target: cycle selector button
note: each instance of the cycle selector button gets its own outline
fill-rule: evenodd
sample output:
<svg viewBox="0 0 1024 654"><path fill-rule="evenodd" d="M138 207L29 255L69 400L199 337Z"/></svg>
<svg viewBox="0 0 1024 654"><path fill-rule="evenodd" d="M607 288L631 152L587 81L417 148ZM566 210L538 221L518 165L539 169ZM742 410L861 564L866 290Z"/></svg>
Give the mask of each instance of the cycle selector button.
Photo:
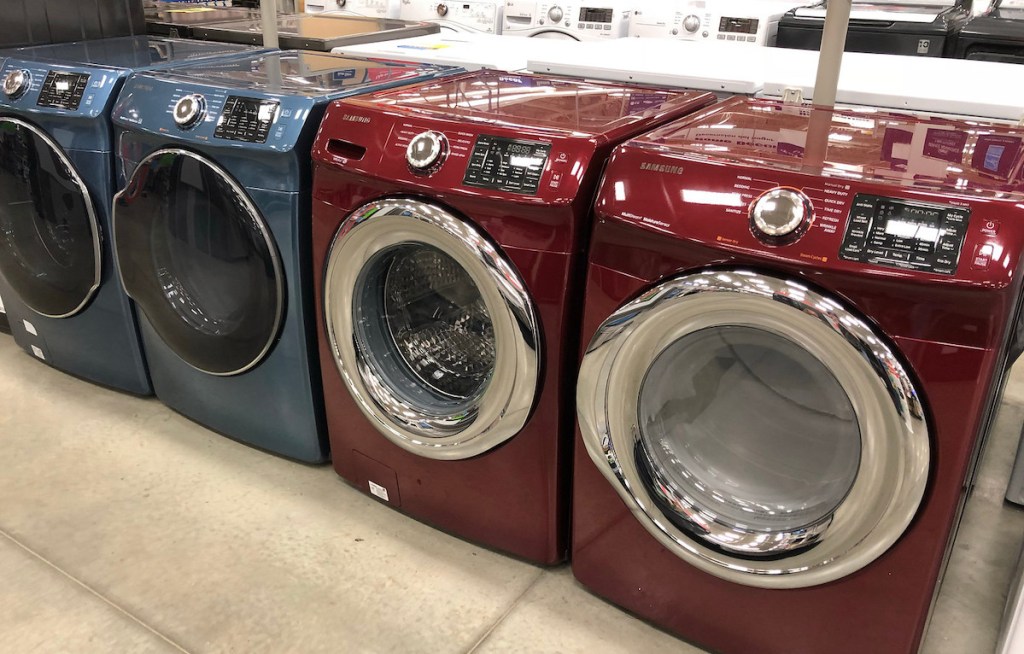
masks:
<svg viewBox="0 0 1024 654"><path fill-rule="evenodd" d="M414 172L423 173L430 173L437 169L444 161L448 153L448 145L446 137L441 132L429 131L419 133L413 137L406 149L406 159L409 166Z"/></svg>
<svg viewBox="0 0 1024 654"><path fill-rule="evenodd" d="M563 19L564 13L561 7L556 5L550 8L548 12L548 17L552 22L557 23Z"/></svg>
<svg viewBox="0 0 1024 654"><path fill-rule="evenodd" d="M782 239L798 236L805 230L812 216L812 209L809 199L802 193L794 189L784 188L776 188L765 193L755 201L750 210L751 228L758 237L770 239Z"/></svg>
<svg viewBox="0 0 1024 654"><path fill-rule="evenodd" d="M206 113L206 104L205 99L202 95L196 94L191 94L181 98L176 102L173 112L173 118L176 125L182 129L188 129L194 126L202 120Z"/></svg>
<svg viewBox="0 0 1024 654"><path fill-rule="evenodd" d="M436 13L440 16L445 16L448 12L448 8L446 4L438 4L436 7Z"/></svg>
<svg viewBox="0 0 1024 654"><path fill-rule="evenodd" d="M19 98L25 94L31 85L31 74L26 70L12 70L3 78L2 87L4 93L9 99L14 100Z"/></svg>
<svg viewBox="0 0 1024 654"><path fill-rule="evenodd" d="M699 17L692 14L685 17L683 21L683 26L686 31L690 33L694 33L700 28L701 22Z"/></svg>

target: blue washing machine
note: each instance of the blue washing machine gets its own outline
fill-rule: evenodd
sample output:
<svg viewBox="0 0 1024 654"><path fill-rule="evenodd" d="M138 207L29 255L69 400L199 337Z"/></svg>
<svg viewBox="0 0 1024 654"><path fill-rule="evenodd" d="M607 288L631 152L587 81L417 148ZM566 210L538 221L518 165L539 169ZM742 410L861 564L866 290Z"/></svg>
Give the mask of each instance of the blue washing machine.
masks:
<svg viewBox="0 0 1024 654"><path fill-rule="evenodd" d="M16 342L32 355L61 370L103 385L139 395L152 393L133 311L116 275L110 238L110 206L115 190L114 143L109 112L125 79L135 70L165 67L187 61L212 61L219 57L237 57L253 50L229 45L141 36L25 48L7 52L0 64L0 292Z"/></svg>
<svg viewBox="0 0 1024 654"><path fill-rule="evenodd" d="M156 395L174 410L229 437L298 461L321 462L328 458L318 360L311 251L311 145L328 101L461 71L455 68L378 61L296 51L267 53L235 61L135 75L126 84L112 113L126 185L114 201L114 240L121 277L138 310L143 345Z"/></svg>

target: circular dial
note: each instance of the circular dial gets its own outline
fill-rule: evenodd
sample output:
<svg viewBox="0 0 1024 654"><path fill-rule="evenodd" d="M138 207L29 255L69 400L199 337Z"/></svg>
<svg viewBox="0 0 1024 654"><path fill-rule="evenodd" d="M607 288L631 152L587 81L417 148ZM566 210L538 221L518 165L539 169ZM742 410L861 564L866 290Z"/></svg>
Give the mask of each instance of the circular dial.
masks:
<svg viewBox="0 0 1024 654"><path fill-rule="evenodd" d="M406 159L408 164L413 171L426 173L431 172L442 163L447 153L447 139L442 133L431 131L425 131L412 138L406 150Z"/></svg>
<svg viewBox="0 0 1024 654"><path fill-rule="evenodd" d="M340 7L345 7L346 5L347 0L336 0L337 6Z"/></svg>
<svg viewBox="0 0 1024 654"><path fill-rule="evenodd" d="M447 5L442 3L437 5L436 9L436 13L440 16L444 16L448 13L448 9Z"/></svg>
<svg viewBox="0 0 1024 654"><path fill-rule="evenodd" d="M178 100L174 107L173 114L174 121L179 128L186 129L192 127L200 121L205 114L205 98L201 95L195 94L185 96Z"/></svg>
<svg viewBox="0 0 1024 654"><path fill-rule="evenodd" d="M561 7L556 5L549 9L548 14L549 19L554 22L559 22L564 17L564 13Z"/></svg>
<svg viewBox="0 0 1024 654"><path fill-rule="evenodd" d="M686 31L690 33L694 33L700 28L701 22L699 17L692 14L685 17L683 21L683 26Z"/></svg>
<svg viewBox="0 0 1024 654"><path fill-rule="evenodd" d="M2 84L3 91L6 96L13 100L22 96L29 89L31 82L31 76L28 70L13 70L4 77Z"/></svg>
<svg viewBox="0 0 1024 654"><path fill-rule="evenodd" d="M757 199L750 211L751 225L756 235L774 239L797 235L805 228L812 215L811 203L804 194L794 189L784 188L777 188L767 192Z"/></svg>

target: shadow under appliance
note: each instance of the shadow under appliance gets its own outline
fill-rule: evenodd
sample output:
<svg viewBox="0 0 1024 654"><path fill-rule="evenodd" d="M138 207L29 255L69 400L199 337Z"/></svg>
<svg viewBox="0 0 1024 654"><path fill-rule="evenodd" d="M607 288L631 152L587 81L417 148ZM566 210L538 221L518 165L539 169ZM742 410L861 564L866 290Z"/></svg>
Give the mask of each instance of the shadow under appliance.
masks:
<svg viewBox="0 0 1024 654"><path fill-rule="evenodd" d="M441 29L433 23L416 22L325 13L321 14L283 14L278 16L279 43L282 49L297 49L326 52L341 46L411 37L436 33ZM255 18L193 27L193 35L197 38L215 41L263 45L263 28L261 19Z"/></svg>
<svg viewBox="0 0 1024 654"><path fill-rule="evenodd" d="M1021 347L1016 338L1022 286L1024 130L1006 126L859 109L824 112L770 100L737 98L633 140L615 151L597 197L583 321L584 355L576 394L579 425L573 484L573 569L577 579L594 592L695 643L721 653L916 653L1007 369Z"/></svg>
<svg viewBox="0 0 1024 654"><path fill-rule="evenodd" d="M915 2L905 0L892 2L853 2L845 47L847 51L938 57L953 53L958 32L970 16L970 0L957 0L956 4L934 0ZM812 6L795 8L786 13L779 21L776 43L777 47L820 50L827 1Z"/></svg>
<svg viewBox="0 0 1024 654"><path fill-rule="evenodd" d="M327 54L288 51L267 53L227 63L138 75L128 81L115 108L114 119L120 145L119 165L128 182L115 199L113 226L118 263L125 289L137 307L142 340L156 395L171 408L204 425L233 438L296 460L319 463L328 457L313 319L313 289L309 216L310 148L326 104L332 99L431 78L450 69L342 58Z"/></svg>
<svg viewBox="0 0 1024 654"><path fill-rule="evenodd" d="M577 359L578 290L593 193L608 153L616 143L712 102L711 94L645 89L491 71L479 71L395 91L331 104L314 149L314 261L322 314L320 350L334 469L349 482L403 512L465 538L540 563L558 562L566 555L572 407L569 385ZM353 121L365 128L355 133L349 127Z"/></svg>
<svg viewBox="0 0 1024 654"><path fill-rule="evenodd" d="M110 202L115 192L114 141L111 133L110 110L125 79L133 72L193 61L208 61L252 52L248 47L138 36L10 50L0 72L0 289L16 341L23 349L56 368L102 385L137 394L149 394L151 390L132 308L121 287L112 258L110 216Z"/></svg>

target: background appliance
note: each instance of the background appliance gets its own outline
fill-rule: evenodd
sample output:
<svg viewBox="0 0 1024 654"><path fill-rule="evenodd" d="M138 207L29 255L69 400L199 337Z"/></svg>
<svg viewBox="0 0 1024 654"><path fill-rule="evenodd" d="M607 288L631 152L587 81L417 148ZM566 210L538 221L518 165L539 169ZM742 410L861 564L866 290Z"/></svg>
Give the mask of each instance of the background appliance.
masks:
<svg viewBox="0 0 1024 654"><path fill-rule="evenodd" d="M506 0L502 34L542 38L570 39L579 41L616 39L627 36L635 2L631 0L610 0L582 5L530 0Z"/></svg>
<svg viewBox="0 0 1024 654"><path fill-rule="evenodd" d="M347 14L380 18L399 18L399 11L403 0L305 0L305 13L339 12Z"/></svg>
<svg viewBox="0 0 1024 654"><path fill-rule="evenodd" d="M636 139L615 151L598 195L583 323L586 348L577 393L580 432L574 469L573 570L590 590L698 644L720 652L916 652L1004 373L1021 344L1014 341L1021 294L1024 229L1020 216L1024 131L1013 127L864 110L821 112L776 101L736 98Z"/></svg>
<svg viewBox="0 0 1024 654"><path fill-rule="evenodd" d="M316 463L327 458L313 316L309 221L309 149L327 103L331 99L431 78L448 70L435 67L382 63L295 51L265 53L229 62L137 75L128 81L112 114L121 144L119 166L128 182L115 199L113 225L118 264L126 291L138 309L143 344L157 397L182 414L228 436L293 459Z"/></svg>
<svg viewBox="0 0 1024 654"><path fill-rule="evenodd" d="M898 1L869 3L853 2L845 48L848 51L939 57L954 53L957 33L970 16L970 0L959 0L954 4L948 0ZM776 43L778 47L816 50L820 49L826 6L824 1L811 6L795 8L786 13L779 21Z"/></svg>
<svg viewBox="0 0 1024 654"><path fill-rule="evenodd" d="M988 12L972 17L961 29L957 38L955 52L957 58L987 61L994 61L1019 64L1024 62L1024 3L1019 0L1004 0L996 3Z"/></svg>
<svg viewBox="0 0 1024 654"><path fill-rule="evenodd" d="M469 33L454 35L441 33L433 35L336 48L333 52L347 55L458 66L467 70L491 69L505 71L524 71L529 69L527 65L528 57L537 57L544 60L559 60L562 56L585 57L588 52L592 53L611 44L606 42L585 42L545 39L525 41L526 37L515 37Z"/></svg>
<svg viewBox="0 0 1024 654"><path fill-rule="evenodd" d="M0 70L0 235L0 290L17 343L28 352L56 368L97 383L136 394L149 394L150 386L139 342L134 315L113 265L110 237L110 201L115 191L113 143L109 113L123 81L131 72L194 60L207 62L216 57L243 55L251 49L237 46L139 36L47 46L38 46L10 51Z"/></svg>
<svg viewBox="0 0 1024 654"><path fill-rule="evenodd" d="M184 38L194 38L193 30L196 26L248 19L259 20L260 13L258 9L228 6L189 6L182 3L159 2L150 4L145 7L146 31L150 34Z"/></svg>
<svg viewBox="0 0 1024 654"><path fill-rule="evenodd" d="M593 192L608 152L617 142L712 102L711 94L646 89L483 70L402 90L333 103L314 147L314 259L321 312L321 363L335 470L351 483L403 512L471 540L544 564L562 560L566 554L571 397L565 394L576 363L577 296Z"/></svg>
<svg viewBox="0 0 1024 654"><path fill-rule="evenodd" d="M744 43L772 46L775 42L779 18L792 7L792 1L779 3L768 0L675 0L650 2L638 7L630 21L629 36L648 38L671 38L692 41L722 41L728 43Z"/></svg>
<svg viewBox="0 0 1024 654"><path fill-rule="evenodd" d="M446 33L468 33L498 34L502 32L504 0L464 0L460 2L438 2L434 0L402 0L400 11L400 18L412 21L430 21L438 24Z"/></svg>
<svg viewBox="0 0 1024 654"><path fill-rule="evenodd" d="M341 46L437 33L440 29L436 24L419 22L342 15L328 13L315 15L307 14L283 14L278 16L279 43L282 49L300 49L327 52ZM257 18L192 26L193 37L205 40L262 45L263 41L262 22Z"/></svg>
<svg viewBox="0 0 1024 654"><path fill-rule="evenodd" d="M0 22L0 48L34 45L135 35L145 33L145 28L140 0L3 0L4 20Z"/></svg>

